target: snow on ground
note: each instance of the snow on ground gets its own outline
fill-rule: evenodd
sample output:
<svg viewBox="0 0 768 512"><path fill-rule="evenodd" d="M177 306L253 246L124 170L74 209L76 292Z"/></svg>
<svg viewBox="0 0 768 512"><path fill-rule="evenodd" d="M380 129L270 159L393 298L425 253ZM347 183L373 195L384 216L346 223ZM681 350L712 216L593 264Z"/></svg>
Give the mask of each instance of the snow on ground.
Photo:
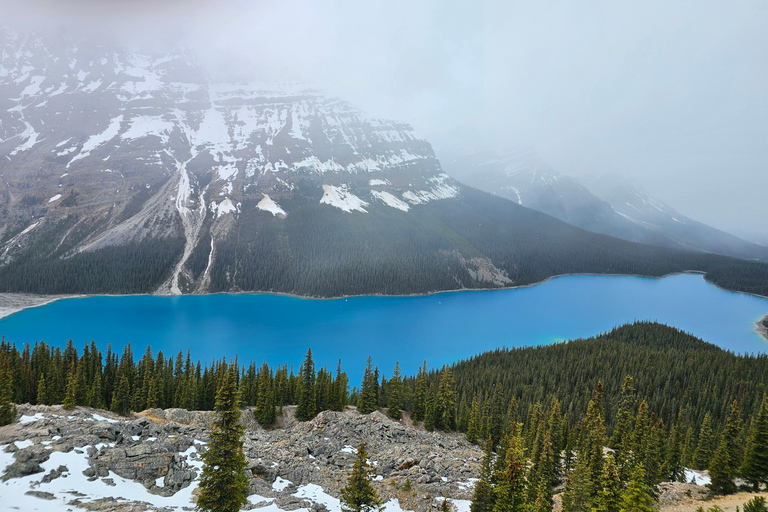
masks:
<svg viewBox="0 0 768 512"><path fill-rule="evenodd" d="M93 413L92 416L93 420L98 421L105 421L109 423L118 423L118 420L110 419L95 413Z"/></svg>
<svg viewBox="0 0 768 512"><path fill-rule="evenodd" d="M324 492L322 488L316 484L307 484L298 488L298 489L294 496L308 499L313 502L323 504L330 512L342 510L340 500Z"/></svg>
<svg viewBox="0 0 768 512"><path fill-rule="evenodd" d="M707 485L711 483L710 477L699 472L691 469L685 468L684 474L686 482L693 483L700 485Z"/></svg>
<svg viewBox="0 0 768 512"><path fill-rule="evenodd" d="M36 227L39 223L40 222L35 222L23 230L20 234L21 235L27 234L29 232Z"/></svg>
<svg viewBox="0 0 768 512"><path fill-rule="evenodd" d="M217 217L218 218L227 213L235 213L239 212L239 202L237 206L232 202L230 198L225 198L219 205L215 201L211 203L211 208L214 213L216 213Z"/></svg>
<svg viewBox="0 0 768 512"><path fill-rule="evenodd" d="M426 203L430 201L452 198L458 196L459 192L459 188L445 182L448 176L444 174L440 174L429 179L432 184L432 188L428 190L407 191L401 195L405 200L413 204L419 204Z"/></svg>
<svg viewBox="0 0 768 512"><path fill-rule="evenodd" d="M164 119L160 116L137 116L131 119L129 128L121 136L121 140L131 140L143 138L149 136L158 136L161 140L162 144L167 145L169 138L169 134L174 130L174 124Z"/></svg>
<svg viewBox="0 0 768 512"><path fill-rule="evenodd" d="M57 194L55 195L49 199L48 203L51 203L56 201L59 200L62 196L61 194Z"/></svg>
<svg viewBox="0 0 768 512"><path fill-rule="evenodd" d="M264 196L256 206L258 209L269 212L273 214L273 216L282 215L286 215L286 213L275 201L271 199L269 195L263 193L263 197Z"/></svg>
<svg viewBox="0 0 768 512"><path fill-rule="evenodd" d="M376 179L372 179L368 182L370 186L383 186L388 185L390 184L388 180Z"/></svg>
<svg viewBox="0 0 768 512"><path fill-rule="evenodd" d="M72 163L76 161L87 157L94 149L116 137L119 133L123 119L123 114L117 117L112 119L106 129L101 133L92 136L84 143L80 153L73 157L67 165L68 169Z"/></svg>
<svg viewBox="0 0 768 512"><path fill-rule="evenodd" d="M278 476L275 481L272 485L273 490L280 492L282 491L289 486L294 484L292 482L286 479L284 479Z"/></svg>
<svg viewBox="0 0 768 512"><path fill-rule="evenodd" d="M388 192L384 191L371 190L371 194L377 199L381 200L383 202L388 206L407 212L411 208L408 204Z"/></svg>
<svg viewBox="0 0 768 512"><path fill-rule="evenodd" d="M351 212L354 210L367 213L364 207L370 205L349 191L346 185L338 187L330 185L323 185L324 194L320 201L320 204L327 204L335 207L347 212Z"/></svg>
<svg viewBox="0 0 768 512"><path fill-rule="evenodd" d="M356 454L358 450L350 445L344 445L344 447L339 451L343 453L347 453Z"/></svg>
<svg viewBox="0 0 768 512"><path fill-rule="evenodd" d="M35 422L44 418L43 414L41 413L37 413L31 416L27 415L22 415L18 422L21 424L25 424Z"/></svg>

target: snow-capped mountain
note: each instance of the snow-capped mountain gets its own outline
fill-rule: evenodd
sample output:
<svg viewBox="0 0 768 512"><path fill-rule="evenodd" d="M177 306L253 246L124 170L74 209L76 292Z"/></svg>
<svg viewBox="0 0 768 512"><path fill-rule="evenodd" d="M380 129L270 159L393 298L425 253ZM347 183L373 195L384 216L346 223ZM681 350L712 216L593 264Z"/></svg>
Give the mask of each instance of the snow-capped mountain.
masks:
<svg viewBox="0 0 768 512"><path fill-rule="evenodd" d="M571 224L593 232L606 234L634 242L734 256L742 258L768 260L768 250L764 247L748 242L684 216L663 202L653 197L637 185L612 175L601 176L582 180L559 174L540 159L533 149L527 148L503 155L490 152L466 155L443 162L448 173L467 184L546 213Z"/></svg>
<svg viewBox="0 0 768 512"><path fill-rule="evenodd" d="M699 259L590 233L526 208L539 182L558 189L539 193L540 198L582 194L597 212L636 227L575 183L551 178L540 169L524 179L536 184L527 188L505 175L499 185L515 203L464 186L444 173L429 142L417 136L407 123L372 119L347 103L301 85L221 83L210 78L185 51L155 55L81 41L62 35L39 36L0 30L0 291L49 293L150 293L171 294L253 290L324 296L379 293L398 294L525 284L563 273L603 272L657 275L695 268L703 271L728 262ZM582 212L566 200L561 208L570 221Z"/></svg>

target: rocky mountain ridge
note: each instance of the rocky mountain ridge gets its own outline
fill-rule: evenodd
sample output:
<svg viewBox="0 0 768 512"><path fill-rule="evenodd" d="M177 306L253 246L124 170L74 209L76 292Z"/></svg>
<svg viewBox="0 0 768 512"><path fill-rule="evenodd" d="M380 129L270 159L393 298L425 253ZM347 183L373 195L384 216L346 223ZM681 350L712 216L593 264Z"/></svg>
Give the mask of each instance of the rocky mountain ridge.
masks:
<svg viewBox="0 0 768 512"><path fill-rule="evenodd" d="M3 473L0 479L0 492L6 502L30 511L42 506L49 510L72 508L129 512L141 510L191 510L202 465L199 455L205 450L211 413L175 409L146 411L127 419L94 409L21 405L18 421L0 429L0 461ZM248 508L273 512L284 510L339 510L338 498L360 442L364 442L376 472L374 486L387 502L389 512L404 510L426 511L438 508L443 498L449 498L455 510L467 511L483 452L460 436L431 433L392 421L379 412L364 417L351 408L343 413L323 412L309 422L296 422L287 407L283 428L263 430L246 410L242 418L246 426L245 447L250 482Z"/></svg>
<svg viewBox="0 0 768 512"><path fill-rule="evenodd" d="M449 174L470 185L548 214L568 223L590 231L604 234L635 242L673 248L707 252L749 259L768 260L768 247L749 242L691 219L653 196L635 184L613 175L606 175L580 179L559 173L540 158L532 148L524 148L501 155L490 151L464 155L444 161L444 166Z"/></svg>

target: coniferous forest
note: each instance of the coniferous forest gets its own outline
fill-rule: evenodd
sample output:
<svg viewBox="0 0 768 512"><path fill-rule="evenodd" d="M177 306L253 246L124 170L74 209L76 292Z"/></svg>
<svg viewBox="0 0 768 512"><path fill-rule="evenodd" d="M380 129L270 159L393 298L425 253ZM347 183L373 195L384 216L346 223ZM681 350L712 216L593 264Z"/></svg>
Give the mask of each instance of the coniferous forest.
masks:
<svg viewBox="0 0 768 512"><path fill-rule="evenodd" d="M352 404L364 415L381 409L396 420L405 415L426 429L465 433L468 440L485 447L486 455L473 506L473 512L496 510L551 510L553 490L564 483L563 502L566 511L620 510L623 499L653 504L661 481L686 479L685 468L709 469L712 493L734 493L737 479L753 489L768 483L768 355L736 355L673 328L656 323L638 322L595 337L547 346L493 351L438 369L429 369L426 362L415 376L402 376L398 365L387 375L368 358L361 384L352 388L341 366L316 369L310 349L299 368L221 360L206 365L192 359L191 353L167 356L148 347L139 358L128 345L121 354L100 351L92 341L79 352L70 341L63 350L43 343L19 348L4 341L0 345L0 420L13 421L13 403L80 405L108 409L120 414L160 407L212 410L223 379L235 379L242 406L251 406L254 418L268 429L285 405L296 405L295 416L304 422L324 410L341 410Z"/></svg>

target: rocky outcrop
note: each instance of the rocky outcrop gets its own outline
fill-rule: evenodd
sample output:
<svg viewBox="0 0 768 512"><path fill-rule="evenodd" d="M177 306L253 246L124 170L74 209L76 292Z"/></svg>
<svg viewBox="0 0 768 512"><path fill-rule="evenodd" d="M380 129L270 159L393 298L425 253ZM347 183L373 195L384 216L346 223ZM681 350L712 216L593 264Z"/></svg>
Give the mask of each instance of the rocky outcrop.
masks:
<svg viewBox="0 0 768 512"><path fill-rule="evenodd" d="M371 464L377 469L374 485L385 500L397 499L404 510L427 511L438 505L443 497L459 500L470 500L474 480L478 475L482 451L459 435L431 433L396 422L377 412L365 416L352 409L342 412L323 412L309 422L297 422L293 416L293 408L286 407L277 429L265 430L253 421L251 411L244 411L243 419L246 429L244 449L247 458L251 509L272 504L283 510L328 510L328 503L317 497L315 490L321 488L325 501L337 499L361 442L365 443ZM201 456L208 441L212 413L174 409L164 410L154 409L126 418L87 408L66 411L58 407L20 405L18 422L0 428L0 446L10 463L1 469L3 480L19 479L29 483L29 497L42 500L60 499L52 482L62 478L81 479L87 484L76 487L79 493L75 505L92 510L138 511L136 500L123 499L126 482L141 483L147 496L145 505L153 502L152 496L178 498L180 502L171 501L176 507L189 506L202 469ZM114 489L114 496L89 493L87 482ZM81 462L60 464L61 459Z"/></svg>

